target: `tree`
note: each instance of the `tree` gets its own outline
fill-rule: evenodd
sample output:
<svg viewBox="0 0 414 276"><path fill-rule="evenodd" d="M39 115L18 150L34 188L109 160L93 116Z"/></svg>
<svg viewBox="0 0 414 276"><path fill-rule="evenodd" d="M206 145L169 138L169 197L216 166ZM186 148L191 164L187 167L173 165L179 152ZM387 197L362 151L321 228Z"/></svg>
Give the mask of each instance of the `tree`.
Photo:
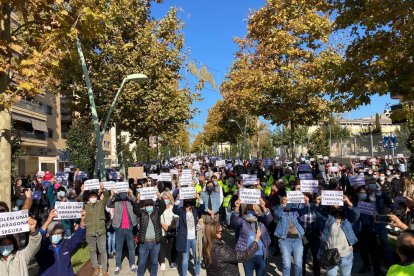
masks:
<svg viewBox="0 0 414 276"><path fill-rule="evenodd" d="M380 119L380 115L377 113L376 112L375 119L375 127L372 131L373 134L380 134L382 133L382 129Z"/></svg>
<svg viewBox="0 0 414 276"><path fill-rule="evenodd" d="M191 145L191 152L194 153L204 153L204 136L202 131L198 132L192 144Z"/></svg>
<svg viewBox="0 0 414 276"><path fill-rule="evenodd" d="M86 117L76 118L73 122L67 134L67 140L66 142L67 150L69 153L71 163L90 174L92 173L94 169L96 149L95 137L93 131L93 127L90 118Z"/></svg>
<svg viewBox="0 0 414 276"><path fill-rule="evenodd" d="M135 153L134 151L130 149L130 143L126 141L126 137L122 135L119 135L119 140L117 143L117 152L119 163L123 168L133 167L134 166L136 161L135 157Z"/></svg>
<svg viewBox="0 0 414 276"><path fill-rule="evenodd" d="M18 162L21 156L24 155L25 151L23 147L21 145L22 142L20 134L15 128L14 126L14 122L12 122L11 135L11 175L13 182L15 181L18 176L18 173L17 168Z"/></svg>
<svg viewBox="0 0 414 276"><path fill-rule="evenodd" d="M305 126L300 126L292 130L290 127L277 128L273 133L272 137L273 141L273 145L277 147L281 147L283 146L287 148L287 152L290 152L293 157L294 153L294 147L298 145L305 145L308 140L308 132L309 128Z"/></svg>

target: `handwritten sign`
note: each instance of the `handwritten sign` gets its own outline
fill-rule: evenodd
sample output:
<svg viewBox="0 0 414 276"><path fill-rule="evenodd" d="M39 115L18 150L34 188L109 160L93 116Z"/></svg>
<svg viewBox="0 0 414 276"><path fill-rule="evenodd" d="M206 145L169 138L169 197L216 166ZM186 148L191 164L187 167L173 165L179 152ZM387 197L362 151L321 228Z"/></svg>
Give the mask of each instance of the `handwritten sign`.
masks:
<svg viewBox="0 0 414 276"><path fill-rule="evenodd" d="M313 175L310 173L301 173L300 175L299 173L299 178L302 180L311 180L313 179Z"/></svg>
<svg viewBox="0 0 414 276"><path fill-rule="evenodd" d="M243 182L243 183L245 186L250 185L256 185L257 181L257 175L242 174Z"/></svg>
<svg viewBox="0 0 414 276"><path fill-rule="evenodd" d="M169 173L161 173L159 176L158 181L169 182L171 182L171 174Z"/></svg>
<svg viewBox="0 0 414 276"><path fill-rule="evenodd" d="M62 202L56 201L55 206L56 211L57 215L56 220L70 219L74 219L81 218L81 213L83 206L83 202Z"/></svg>
<svg viewBox="0 0 414 276"><path fill-rule="evenodd" d="M304 203L304 196L302 192L298 191L288 191L287 194L287 203L291 203L296 204Z"/></svg>
<svg viewBox="0 0 414 276"><path fill-rule="evenodd" d="M129 183L127 182L116 182L114 186L114 188L118 194L119 193L128 192L129 188Z"/></svg>
<svg viewBox="0 0 414 276"><path fill-rule="evenodd" d="M99 179L89 179L91 180L86 180L84 183L84 190L95 190L100 188L99 181Z"/></svg>
<svg viewBox="0 0 414 276"><path fill-rule="evenodd" d="M360 174L356 175L349 176L349 181L351 186L356 187L365 185L365 176L363 175L358 175Z"/></svg>
<svg viewBox="0 0 414 276"><path fill-rule="evenodd" d="M322 195L321 193L322 199L322 205L324 205L337 206L335 205L343 206L343 191L336 191L322 190Z"/></svg>
<svg viewBox="0 0 414 276"><path fill-rule="evenodd" d="M113 181L104 181L106 182L102 182L104 189L109 190L113 190L115 186L115 182Z"/></svg>
<svg viewBox="0 0 414 276"><path fill-rule="evenodd" d="M301 192L306 193L304 192L313 193L317 193L318 191L318 184L319 184L318 180L302 180L301 178L300 182Z"/></svg>
<svg viewBox="0 0 414 276"><path fill-rule="evenodd" d="M157 188L155 187L146 187L148 188L143 188L139 189L140 196L140 200L145 200L149 199L156 200L157 198Z"/></svg>
<svg viewBox="0 0 414 276"><path fill-rule="evenodd" d="M241 188L240 190L240 194L239 198L241 203L250 204L258 204L260 203L261 191L258 189L251 189Z"/></svg>
<svg viewBox="0 0 414 276"><path fill-rule="evenodd" d="M140 179L144 178L144 168L142 167L128 167L128 178L139 179Z"/></svg>
<svg viewBox="0 0 414 276"><path fill-rule="evenodd" d="M373 203L364 202L360 201L358 204L358 209L359 209L361 213L369 215L373 215L374 214L375 206Z"/></svg>
<svg viewBox="0 0 414 276"><path fill-rule="evenodd" d="M179 189L180 200L188 199L192 199L196 197L196 191L195 187L184 187Z"/></svg>
<svg viewBox="0 0 414 276"><path fill-rule="evenodd" d="M6 212L0 213L0 235L6 235L24 232L28 232L29 230L28 219L28 210L21 210L23 211L10 212Z"/></svg>

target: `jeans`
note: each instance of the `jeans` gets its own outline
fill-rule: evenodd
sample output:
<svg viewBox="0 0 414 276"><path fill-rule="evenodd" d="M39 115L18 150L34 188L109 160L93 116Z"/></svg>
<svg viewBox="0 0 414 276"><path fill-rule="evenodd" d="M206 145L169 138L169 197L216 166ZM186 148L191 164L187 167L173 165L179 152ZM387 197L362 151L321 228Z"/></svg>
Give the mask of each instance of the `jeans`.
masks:
<svg viewBox="0 0 414 276"><path fill-rule="evenodd" d="M115 241L115 232L113 228L112 227L108 229L107 236L107 250L109 254L115 253L116 252Z"/></svg>
<svg viewBox="0 0 414 276"><path fill-rule="evenodd" d="M98 236L86 237L86 241L87 241L90 253L91 261L92 265L95 269L99 267L97 256L99 251L100 261L100 263L102 267L102 271L107 271L108 269L107 261L106 240L106 236L107 235L103 234Z"/></svg>
<svg viewBox="0 0 414 276"><path fill-rule="evenodd" d="M139 249L139 261L138 272L138 276L144 276L145 272L146 264L148 257L149 254L150 256L151 264L151 268L150 275L152 276L156 276L158 271L158 257L160 250L160 243L154 243L156 242L152 243L146 243L140 244Z"/></svg>
<svg viewBox="0 0 414 276"><path fill-rule="evenodd" d="M169 237L163 236L161 239L161 247L159 256L158 260L160 264L163 263L165 263L165 259L168 252L172 253L171 254L171 263L175 263L177 252L175 246L175 240L176 240L175 236Z"/></svg>
<svg viewBox="0 0 414 276"><path fill-rule="evenodd" d="M253 276L255 270L256 273L256 276L264 276L265 274L266 268L266 264L263 255L255 255L248 261L244 263L243 264L244 269L245 273L246 276Z"/></svg>
<svg viewBox="0 0 414 276"><path fill-rule="evenodd" d="M291 239L287 238L285 239L279 239L279 245L282 256L282 269L283 267L282 274L284 276L290 276L291 260L292 252L293 256L294 274L296 276L302 276L303 246L302 239L298 238Z"/></svg>
<svg viewBox="0 0 414 276"><path fill-rule="evenodd" d="M116 267L117 267L121 268L122 262L121 263L123 248L123 246L125 239L128 247L129 262L130 268L133 264L134 266L135 258L134 237L132 233L132 229L124 229L119 228L115 229L115 234L116 254L115 259L116 263Z"/></svg>
<svg viewBox="0 0 414 276"><path fill-rule="evenodd" d="M231 209L230 211L228 207L226 207L225 210L225 224L226 226L230 226L230 220L232 213Z"/></svg>
<svg viewBox="0 0 414 276"><path fill-rule="evenodd" d="M200 262L198 262L194 259L196 259L196 239L190 239L192 240L187 240L186 252L183 252L182 265L182 276L187 276L189 260L190 252L190 248L191 248L194 261L194 265L195 273L196 276L200 275L201 266Z"/></svg>
<svg viewBox="0 0 414 276"><path fill-rule="evenodd" d="M333 267L327 267L327 276L336 276L339 268L341 276L351 276L352 267L353 261L353 253L341 258L342 262L341 261L341 265Z"/></svg>
<svg viewBox="0 0 414 276"><path fill-rule="evenodd" d="M313 265L313 275L315 276L319 276L320 274L320 261L318 258L318 253L320 246L320 238L318 232L308 233L309 232L305 233L305 237L307 238L308 242L307 244L303 246L303 261L302 270L303 276L307 275L306 274L306 268L307 254L309 249L311 250Z"/></svg>

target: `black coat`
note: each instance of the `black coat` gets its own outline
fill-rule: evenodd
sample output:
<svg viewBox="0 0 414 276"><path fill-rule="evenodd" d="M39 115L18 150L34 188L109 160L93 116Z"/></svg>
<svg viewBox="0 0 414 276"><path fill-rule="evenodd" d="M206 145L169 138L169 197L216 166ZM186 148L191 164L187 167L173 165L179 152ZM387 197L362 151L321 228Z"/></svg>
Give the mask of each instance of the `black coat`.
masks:
<svg viewBox="0 0 414 276"><path fill-rule="evenodd" d="M154 210L150 215L145 209L141 209L139 203L135 203L133 207L133 211L136 216L140 219L140 226L138 235L139 239L139 243L144 243L150 217L154 226L155 236L156 243L160 242L162 235L162 228L160 220L160 216L162 215L166 208L164 200L158 199L154 205Z"/></svg>
<svg viewBox="0 0 414 276"><path fill-rule="evenodd" d="M184 252L185 254L187 247L187 229L186 214L186 210L182 207L177 206L179 205L174 205L173 209L173 213L177 215L179 215L179 221L177 229L176 240L176 250L179 252ZM199 216L205 209L204 204L201 204L199 208L193 208L192 211L194 219L195 225L196 227L198 223Z"/></svg>

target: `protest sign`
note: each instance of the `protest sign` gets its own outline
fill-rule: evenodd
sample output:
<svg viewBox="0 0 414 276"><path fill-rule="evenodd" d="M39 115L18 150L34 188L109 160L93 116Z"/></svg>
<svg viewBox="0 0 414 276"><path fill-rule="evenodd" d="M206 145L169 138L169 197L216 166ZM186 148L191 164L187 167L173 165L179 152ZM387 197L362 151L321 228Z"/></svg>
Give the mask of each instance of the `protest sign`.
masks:
<svg viewBox="0 0 414 276"><path fill-rule="evenodd" d="M32 194L32 199L36 200L40 200L41 199L42 191L40 190L35 190Z"/></svg>
<svg viewBox="0 0 414 276"><path fill-rule="evenodd" d="M176 169L170 169L170 174L174 175L178 175L178 170Z"/></svg>
<svg viewBox="0 0 414 276"><path fill-rule="evenodd" d="M113 181L104 181L106 182L102 182L104 189L109 190L113 190L115 186L115 182Z"/></svg>
<svg viewBox="0 0 414 276"><path fill-rule="evenodd" d="M323 156L321 155L317 155L318 160L319 159L323 159Z"/></svg>
<svg viewBox="0 0 414 276"><path fill-rule="evenodd" d="M159 176L158 174L148 174L148 177L152 178L154 180L158 180Z"/></svg>
<svg viewBox="0 0 414 276"><path fill-rule="evenodd" d="M45 174L45 172L43 171L38 171L36 175L38 178L42 178Z"/></svg>
<svg viewBox="0 0 414 276"><path fill-rule="evenodd" d="M318 191L318 180L302 180L301 178L300 182L301 192L317 193Z"/></svg>
<svg viewBox="0 0 414 276"><path fill-rule="evenodd" d="M148 188L143 188L139 189L140 196L140 200L145 200L149 199L156 200L157 198L157 188L155 187L146 187Z"/></svg>
<svg viewBox="0 0 414 276"><path fill-rule="evenodd" d="M89 179L91 180L86 180L84 183L84 190L92 190L99 189L100 187L99 183L99 179Z"/></svg>
<svg viewBox="0 0 414 276"><path fill-rule="evenodd" d="M339 171L339 167L333 166L331 166L330 169L331 172L335 172L334 173Z"/></svg>
<svg viewBox="0 0 414 276"><path fill-rule="evenodd" d="M363 156L361 156L360 155L359 160L363 161L367 160L367 157Z"/></svg>
<svg viewBox="0 0 414 276"><path fill-rule="evenodd" d="M144 168L142 167L128 167L128 178L139 179L145 178L144 175Z"/></svg>
<svg viewBox="0 0 414 276"><path fill-rule="evenodd" d="M243 181L243 185L247 186L248 185L256 185L257 181L257 175L243 174L242 175Z"/></svg>
<svg viewBox="0 0 414 276"><path fill-rule="evenodd" d="M298 191L287 191L287 203L291 203L296 204L304 203L304 196L302 192Z"/></svg>
<svg viewBox="0 0 414 276"><path fill-rule="evenodd" d="M321 196L322 198L322 205L327 205L334 206L336 205L343 206L343 191L338 191L322 190Z"/></svg>
<svg viewBox="0 0 414 276"><path fill-rule="evenodd" d="M359 201L358 206L359 211L360 209L360 213L366 214L368 215L372 215L374 214L375 206L373 203Z"/></svg>
<svg viewBox="0 0 414 276"><path fill-rule="evenodd" d="M313 179L313 175L310 173L301 173L300 175L299 173L299 178L302 180L311 180Z"/></svg>
<svg viewBox="0 0 414 276"><path fill-rule="evenodd" d="M404 155L402 154L397 154L396 157L399 158L404 158Z"/></svg>
<svg viewBox="0 0 414 276"><path fill-rule="evenodd" d="M114 187L114 191L115 189L117 193L119 193L128 192L129 188L129 183L127 182L115 182Z"/></svg>
<svg viewBox="0 0 414 276"><path fill-rule="evenodd" d="M360 174L356 175L350 175L349 178L350 185L353 187L356 187L365 185L365 176L363 175L359 175Z"/></svg>
<svg viewBox="0 0 414 276"><path fill-rule="evenodd" d="M305 163L303 164L299 164L299 171L302 172L310 172L311 170L311 168L309 164Z"/></svg>
<svg viewBox="0 0 414 276"><path fill-rule="evenodd" d="M225 160L216 160L215 163L216 168L217 167L221 167L225 165Z"/></svg>
<svg viewBox="0 0 414 276"><path fill-rule="evenodd" d="M182 175L192 175L192 170L190 169L183 169L182 171Z"/></svg>
<svg viewBox="0 0 414 276"><path fill-rule="evenodd" d="M63 202L55 201L55 206L57 217L55 217L55 220L72 219L82 218L81 217L81 213L83 206L83 202Z"/></svg>
<svg viewBox="0 0 414 276"><path fill-rule="evenodd" d="M272 166L273 165L273 161L272 158L265 158L263 161L265 169L266 168L268 168Z"/></svg>
<svg viewBox="0 0 414 276"><path fill-rule="evenodd" d="M260 203L261 191L258 189L251 189L241 188L240 190L240 194L239 198L241 203L250 204L258 204Z"/></svg>
<svg viewBox="0 0 414 276"><path fill-rule="evenodd" d="M179 189L180 200L188 199L192 199L196 197L196 191L195 187L184 187Z"/></svg>
<svg viewBox="0 0 414 276"><path fill-rule="evenodd" d="M50 181L41 181L41 185L45 188L47 188L53 183Z"/></svg>
<svg viewBox="0 0 414 276"><path fill-rule="evenodd" d="M0 213L0 235L6 235L19 233L24 232L28 232L29 230L28 217L28 210L21 210L23 211L9 212L4 212Z"/></svg>
<svg viewBox="0 0 414 276"><path fill-rule="evenodd" d="M189 178L185 179L187 178L180 178L180 186L191 186L192 184L192 178L188 179Z"/></svg>
<svg viewBox="0 0 414 276"><path fill-rule="evenodd" d="M170 173L161 173L158 178L158 181L171 182L171 178L172 178Z"/></svg>

